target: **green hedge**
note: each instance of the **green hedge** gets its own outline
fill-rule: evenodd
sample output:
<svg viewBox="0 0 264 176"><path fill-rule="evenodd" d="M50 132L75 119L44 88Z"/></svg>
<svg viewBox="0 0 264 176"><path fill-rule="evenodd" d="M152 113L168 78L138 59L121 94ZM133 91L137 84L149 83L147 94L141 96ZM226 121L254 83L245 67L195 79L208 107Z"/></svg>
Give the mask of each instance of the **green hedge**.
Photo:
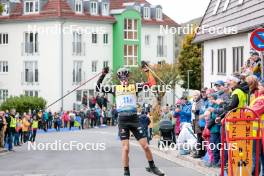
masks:
<svg viewBox="0 0 264 176"><path fill-rule="evenodd" d="M46 100L40 97L35 97L20 95L22 96L16 96L8 98L7 100L0 105L0 109L3 110L9 110L13 108L15 108L17 112L21 113L28 112L30 111L28 110L34 110L39 111L37 110L42 110L45 108L46 104Z"/></svg>

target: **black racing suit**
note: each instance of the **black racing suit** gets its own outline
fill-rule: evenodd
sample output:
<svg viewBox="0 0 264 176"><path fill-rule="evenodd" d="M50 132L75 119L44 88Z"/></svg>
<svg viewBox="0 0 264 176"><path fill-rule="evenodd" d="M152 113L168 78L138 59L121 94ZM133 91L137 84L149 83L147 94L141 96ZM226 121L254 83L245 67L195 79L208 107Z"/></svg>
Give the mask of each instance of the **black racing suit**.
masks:
<svg viewBox="0 0 264 176"><path fill-rule="evenodd" d="M139 119L137 115L137 112L118 112L118 119L119 135L121 140L128 140L130 136L130 130L138 141L139 140L146 137L143 132L143 130L139 122ZM105 74L102 74L99 79L97 83L96 90L97 92L110 93L114 95L115 96L116 95L116 91L115 87L107 86L103 86L101 85L104 78L105 78ZM143 90L144 84L137 84L137 93Z"/></svg>

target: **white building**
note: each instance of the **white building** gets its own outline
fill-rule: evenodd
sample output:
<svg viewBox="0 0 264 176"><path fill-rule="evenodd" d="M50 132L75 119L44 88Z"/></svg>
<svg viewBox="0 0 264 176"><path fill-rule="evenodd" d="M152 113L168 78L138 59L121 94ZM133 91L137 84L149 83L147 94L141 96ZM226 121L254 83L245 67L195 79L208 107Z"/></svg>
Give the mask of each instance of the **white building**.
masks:
<svg viewBox="0 0 264 176"><path fill-rule="evenodd" d="M244 63L250 56L251 45L250 42L250 37L253 30L264 26L264 0L215 0L210 2L202 21L200 27L205 29L198 31L201 33L196 35L194 42L203 44L203 82L205 87L212 87L213 83L218 80L225 80L234 73L240 72L240 70ZM214 32L209 33L210 30Z"/></svg>
<svg viewBox="0 0 264 176"><path fill-rule="evenodd" d="M170 63L174 62L174 38L173 34L167 35L160 33L160 25L178 26L174 21L162 13L162 6L153 6L143 0L139 1L125 0L92 0L88 1L78 0L20 0L20 3L10 2L6 0L0 0L4 7L4 11L0 17L0 101L4 101L9 96L14 96L24 94L31 96L40 96L45 98L49 104L66 94L86 80L87 80L100 72L104 66L109 66L114 70L122 65L133 66L138 65L142 59L152 63L157 63L164 60ZM50 108L52 110L69 110L74 108L81 103L82 97L85 94L91 96L95 94L94 87L95 89L96 78L86 85L57 103ZM129 53L116 57L116 53L120 51L124 51L125 44L120 47L118 40L128 42L135 42L133 50L128 49ZM119 35L123 37L124 32L127 32L129 38L118 38ZM129 41L130 34L136 35L135 40ZM128 22L127 26L122 25L124 22L124 17ZM130 16L132 20L137 17L136 21L130 24ZM129 58L133 58L134 62L130 62ZM122 33L117 33L118 30L122 30Z"/></svg>

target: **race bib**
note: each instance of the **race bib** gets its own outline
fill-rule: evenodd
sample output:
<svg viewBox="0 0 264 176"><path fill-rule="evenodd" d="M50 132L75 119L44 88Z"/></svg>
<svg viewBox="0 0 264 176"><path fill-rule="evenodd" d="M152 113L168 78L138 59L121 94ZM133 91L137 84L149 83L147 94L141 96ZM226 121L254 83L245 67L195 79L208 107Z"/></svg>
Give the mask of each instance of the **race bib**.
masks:
<svg viewBox="0 0 264 176"><path fill-rule="evenodd" d="M119 109L121 108L132 107L136 108L136 95L134 95L131 93L132 94L125 95L121 95L117 96L116 101L117 108Z"/></svg>
<svg viewBox="0 0 264 176"><path fill-rule="evenodd" d="M130 85L126 87L120 86L118 86L116 90L116 103L117 109L119 112L124 111L136 111L137 104L137 99L136 94L135 87L134 85Z"/></svg>

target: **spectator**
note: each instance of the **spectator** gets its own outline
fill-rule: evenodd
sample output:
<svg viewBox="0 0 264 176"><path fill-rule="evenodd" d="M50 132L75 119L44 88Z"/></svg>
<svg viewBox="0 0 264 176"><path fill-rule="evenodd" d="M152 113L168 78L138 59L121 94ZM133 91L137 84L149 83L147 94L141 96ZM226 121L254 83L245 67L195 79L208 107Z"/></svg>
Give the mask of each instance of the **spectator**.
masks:
<svg viewBox="0 0 264 176"><path fill-rule="evenodd" d="M111 113L112 113L112 126L116 125L118 116L118 113L116 109L116 106L113 106Z"/></svg>
<svg viewBox="0 0 264 176"><path fill-rule="evenodd" d="M84 129L84 121L86 117L86 116L83 110L82 109L79 113L79 115L81 119L81 129Z"/></svg>
<svg viewBox="0 0 264 176"><path fill-rule="evenodd" d="M70 114L69 112L70 122L69 130L71 130L72 127L74 127L75 115L76 117L75 113L71 112Z"/></svg>
<svg viewBox="0 0 264 176"><path fill-rule="evenodd" d="M15 117L16 111L15 109L11 109L10 112L11 113L7 116L6 120L7 124L6 137L7 135L6 139L8 144L8 150L10 151L14 151L13 148L13 144L15 132L16 124L16 119Z"/></svg>
<svg viewBox="0 0 264 176"><path fill-rule="evenodd" d="M32 134L30 140L31 142L35 142L36 135L37 133L38 125L38 121L35 115L33 116L32 127Z"/></svg>
<svg viewBox="0 0 264 176"><path fill-rule="evenodd" d="M176 109L174 115L175 116L179 115L180 117L180 123L191 123L191 108L192 104L188 101L187 97L182 97L181 100L181 105L183 105L179 108L178 106Z"/></svg>
<svg viewBox="0 0 264 176"><path fill-rule="evenodd" d="M6 123L5 112L4 111L0 111L0 148L4 148L4 135L5 137L4 133L5 134L6 127Z"/></svg>
<svg viewBox="0 0 264 176"><path fill-rule="evenodd" d="M22 121L20 116L19 115L18 113L16 116L16 130L14 138L14 146L21 146L20 141L20 139L19 139L21 135L22 131Z"/></svg>
<svg viewBox="0 0 264 176"><path fill-rule="evenodd" d="M152 140L153 132L154 121L152 113L148 113L149 118L150 122L150 123L148 127L148 141L151 141Z"/></svg>
<svg viewBox="0 0 264 176"><path fill-rule="evenodd" d="M215 113L216 109L220 106L216 103L217 98L217 94L211 94L208 96L210 103L210 108L207 110L209 110L211 114L210 113L210 118L207 126L210 131L210 143L213 144L215 145L213 146L218 146L221 141L220 133L220 129L221 125L220 123L215 123L216 117L217 119L217 114ZM220 167L220 149L216 147L212 150L213 154L213 166L218 167Z"/></svg>
<svg viewBox="0 0 264 176"><path fill-rule="evenodd" d="M202 134L203 128L200 127L199 123L199 119L200 111L203 105L203 102L200 91L196 90L193 94L193 99L192 112L194 116L193 123L193 129L195 134L197 134L197 151L193 154L193 158L199 158L203 157L205 153L202 146L202 140L203 142Z"/></svg>
<svg viewBox="0 0 264 176"><path fill-rule="evenodd" d="M52 127L53 118L53 114L52 114L51 110L49 110L48 115L47 125L48 129L51 129Z"/></svg>
<svg viewBox="0 0 264 176"><path fill-rule="evenodd" d="M63 125L65 129L66 127L67 129L68 125L70 119L68 110L67 112L63 113Z"/></svg>
<svg viewBox="0 0 264 176"><path fill-rule="evenodd" d="M55 112L54 115L54 127L56 131L60 131L61 125L61 120L57 112Z"/></svg>
<svg viewBox="0 0 264 176"><path fill-rule="evenodd" d="M93 95L89 100L89 105L90 109L91 109L95 108L96 104L96 99Z"/></svg>
<svg viewBox="0 0 264 176"><path fill-rule="evenodd" d="M22 119L22 126L23 140L24 143L28 142L29 138L29 128L31 124L30 125L29 119L30 121L30 117L29 115L25 115Z"/></svg>

